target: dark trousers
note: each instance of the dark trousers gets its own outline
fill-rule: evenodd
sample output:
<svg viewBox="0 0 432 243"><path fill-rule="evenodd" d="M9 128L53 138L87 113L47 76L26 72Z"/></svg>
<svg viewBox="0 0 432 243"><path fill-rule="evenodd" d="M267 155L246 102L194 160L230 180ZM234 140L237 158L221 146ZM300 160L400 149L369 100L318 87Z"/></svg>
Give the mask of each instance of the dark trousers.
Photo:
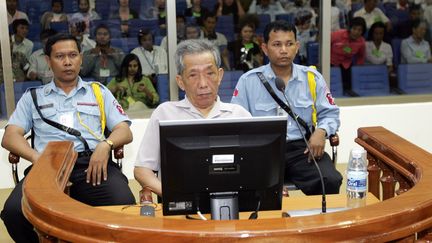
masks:
<svg viewBox="0 0 432 243"><path fill-rule="evenodd" d="M319 174L316 167L312 161L308 163L308 155L304 153L306 146L305 142L302 140L287 142L285 157L285 179L292 182L307 195L317 195L322 194L322 188ZM320 160L316 160L323 176L325 184L325 190L327 194L338 194L340 186L341 186L343 177L336 169L329 155L325 153Z"/></svg>
<svg viewBox="0 0 432 243"><path fill-rule="evenodd" d="M344 91L348 90L352 90L351 73L351 66L347 68L345 68L341 65L340 65L342 80L343 89Z"/></svg>
<svg viewBox="0 0 432 243"><path fill-rule="evenodd" d="M70 189L70 196L75 199L83 203L94 206L135 204L135 199L128 185L128 179L119 169L115 163L111 161L108 164L108 177L107 181L102 181L100 185L94 186L90 183L86 183L86 175L85 171L88 166L89 157L82 157L77 160L69 180L73 183ZM38 237L29 221L24 217L21 206L22 192L22 187L25 177L16 186L6 201L3 209L1 213L1 217L12 239L17 242L38 242Z"/></svg>

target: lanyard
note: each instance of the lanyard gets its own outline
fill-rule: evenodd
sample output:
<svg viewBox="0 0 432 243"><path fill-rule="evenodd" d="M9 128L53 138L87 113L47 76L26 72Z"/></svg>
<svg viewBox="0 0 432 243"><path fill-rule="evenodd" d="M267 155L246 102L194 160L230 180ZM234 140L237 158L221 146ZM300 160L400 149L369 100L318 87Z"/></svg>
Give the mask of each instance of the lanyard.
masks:
<svg viewBox="0 0 432 243"><path fill-rule="evenodd" d="M155 72L156 71L154 67L155 52L157 52L153 49L152 59L151 63L148 59L146 54L146 50L142 47L141 46L141 50L146 61L149 65L152 70L153 71Z"/></svg>

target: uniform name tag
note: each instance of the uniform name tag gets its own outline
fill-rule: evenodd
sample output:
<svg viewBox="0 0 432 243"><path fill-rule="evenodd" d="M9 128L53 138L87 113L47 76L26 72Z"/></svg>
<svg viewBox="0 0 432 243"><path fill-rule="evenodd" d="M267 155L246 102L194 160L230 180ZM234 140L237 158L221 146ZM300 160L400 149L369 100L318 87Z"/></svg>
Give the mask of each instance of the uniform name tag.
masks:
<svg viewBox="0 0 432 243"><path fill-rule="evenodd" d="M61 115L60 116L59 123L69 127L73 128L74 122L73 118L73 114L72 112L68 112L66 113L65 113Z"/></svg>

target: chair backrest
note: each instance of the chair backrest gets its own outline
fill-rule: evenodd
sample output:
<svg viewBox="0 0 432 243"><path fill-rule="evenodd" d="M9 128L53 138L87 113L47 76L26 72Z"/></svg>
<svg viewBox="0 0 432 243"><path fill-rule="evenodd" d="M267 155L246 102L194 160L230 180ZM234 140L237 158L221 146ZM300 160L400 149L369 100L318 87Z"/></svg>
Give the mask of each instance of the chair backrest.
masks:
<svg viewBox="0 0 432 243"><path fill-rule="evenodd" d="M278 20L284 20L288 22L289 23L294 24L294 14L292 13L288 14L288 13L284 14L279 14L275 15L275 19Z"/></svg>
<svg viewBox="0 0 432 243"><path fill-rule="evenodd" d="M319 43L317 42L308 42L306 46L307 56L307 65L317 65L319 62Z"/></svg>
<svg viewBox="0 0 432 243"><path fill-rule="evenodd" d="M25 10L31 23L36 24L40 24L40 19L44 12L52 10L51 9L51 1L47 0L28 0L26 3Z"/></svg>
<svg viewBox="0 0 432 243"><path fill-rule="evenodd" d="M42 81L41 81L35 80L37 81L32 81L14 82L14 87L15 103L16 105L18 101L22 96L28 88L42 85ZM0 94L1 116L4 117L6 116L6 111L5 92L4 84L3 82L0 86Z"/></svg>
<svg viewBox="0 0 432 243"><path fill-rule="evenodd" d="M389 81L387 67L386 65L360 65L356 66L352 66L351 73L352 90L362 96L386 95L390 95Z"/></svg>
<svg viewBox="0 0 432 243"><path fill-rule="evenodd" d="M68 21L63 21L61 22L51 22L50 24L50 28L58 32L65 33L69 33L69 28Z"/></svg>
<svg viewBox="0 0 432 243"><path fill-rule="evenodd" d="M330 74L330 89L332 96L337 97L342 97L343 95L342 79L340 67L331 67Z"/></svg>
<svg viewBox="0 0 432 243"><path fill-rule="evenodd" d="M258 15L259 21L259 25L256 29L256 34L263 37L265 26L271 22L271 18L269 14L260 14Z"/></svg>
<svg viewBox="0 0 432 243"><path fill-rule="evenodd" d="M170 100L170 89L169 78L168 74L159 74L158 77L157 86L157 90L160 100L159 102L162 103Z"/></svg>
<svg viewBox="0 0 432 243"><path fill-rule="evenodd" d="M79 11L79 1L77 0L70 0L66 1L63 1L63 3L64 9L63 7L64 12L69 14L70 13L75 13Z"/></svg>
<svg viewBox="0 0 432 243"><path fill-rule="evenodd" d="M243 73L243 71L237 70L235 71L225 71L224 74L221 84L219 88L219 92L218 93L221 100L221 101L226 102L230 102L233 94L233 92L237 84L238 80Z"/></svg>
<svg viewBox="0 0 432 243"><path fill-rule="evenodd" d="M217 32L224 34L228 42L232 41L235 39L234 24L234 20L232 15L221 15L223 16L218 16L216 25L215 30Z"/></svg>
<svg viewBox="0 0 432 243"><path fill-rule="evenodd" d="M398 87L407 93L432 93L432 64L426 63L428 64L400 64L398 68Z"/></svg>

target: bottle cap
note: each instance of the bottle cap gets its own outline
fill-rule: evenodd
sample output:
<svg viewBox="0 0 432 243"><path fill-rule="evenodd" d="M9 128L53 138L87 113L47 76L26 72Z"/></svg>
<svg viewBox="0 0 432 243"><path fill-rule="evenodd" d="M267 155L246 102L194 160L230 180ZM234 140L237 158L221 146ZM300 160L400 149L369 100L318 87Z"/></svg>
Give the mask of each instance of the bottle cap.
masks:
<svg viewBox="0 0 432 243"><path fill-rule="evenodd" d="M362 148L355 148L353 149L352 150L352 157L357 159L362 157L363 153L364 153L364 149Z"/></svg>

